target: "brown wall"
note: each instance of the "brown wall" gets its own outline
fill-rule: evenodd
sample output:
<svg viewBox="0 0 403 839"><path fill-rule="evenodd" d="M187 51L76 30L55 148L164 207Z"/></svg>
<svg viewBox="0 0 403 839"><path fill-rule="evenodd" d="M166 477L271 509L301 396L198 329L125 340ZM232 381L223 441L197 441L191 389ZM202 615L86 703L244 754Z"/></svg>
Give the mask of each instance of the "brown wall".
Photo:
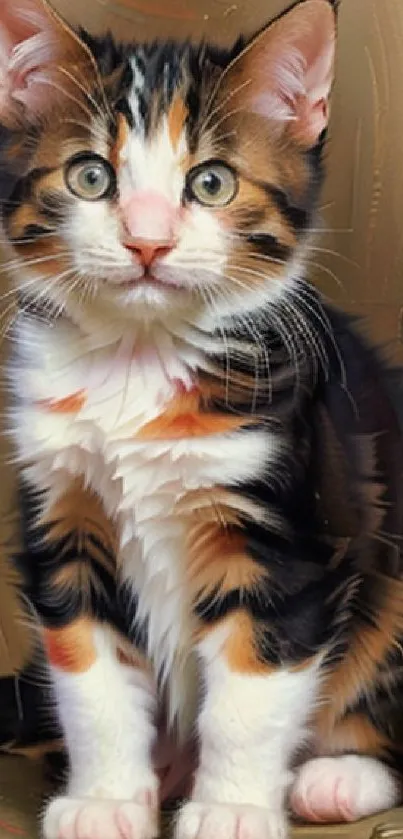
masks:
<svg viewBox="0 0 403 839"><path fill-rule="evenodd" d="M371 334L377 339L388 343L396 357L403 361L403 94L403 0L341 0L339 36L339 56L328 157L328 176L323 198L323 226L327 231L312 254L313 272L320 287L340 304L367 316ZM103 0L55 0L56 7L70 19L98 32L110 27L123 38L143 39L157 36L198 37L205 33L222 42L230 42L241 31L251 33L287 5L287 0L126 0L114 3ZM4 465L0 482L0 518L4 520L3 541L10 531L6 527L12 502L12 470ZM0 632L0 671L6 667ZM0 456L5 453L4 441L0 446Z"/></svg>

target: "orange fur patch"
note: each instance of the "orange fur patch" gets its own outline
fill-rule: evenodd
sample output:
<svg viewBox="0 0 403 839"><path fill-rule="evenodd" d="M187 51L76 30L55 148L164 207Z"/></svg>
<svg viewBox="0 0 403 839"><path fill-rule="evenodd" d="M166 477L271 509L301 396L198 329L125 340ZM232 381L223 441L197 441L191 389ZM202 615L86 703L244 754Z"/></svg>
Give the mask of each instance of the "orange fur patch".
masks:
<svg viewBox="0 0 403 839"><path fill-rule="evenodd" d="M120 158L121 152L127 140L129 130L129 126L126 119L123 114L118 114L117 118L118 122L117 138L115 143L111 150L110 157L110 161L116 172L120 163Z"/></svg>
<svg viewBox="0 0 403 839"><path fill-rule="evenodd" d="M58 629L44 629L44 643L48 660L53 666L66 672L75 673L84 673L96 662L96 652L93 640L93 624L90 619L82 617L65 627Z"/></svg>
<svg viewBox="0 0 403 839"><path fill-rule="evenodd" d="M74 414L79 412L83 408L86 403L87 395L85 390L81 390L60 399L46 399L38 400L36 404L40 407L43 408L52 413L61 414Z"/></svg>
<svg viewBox="0 0 403 839"><path fill-rule="evenodd" d="M234 512L221 509L221 516L225 517L224 521L199 522L189 528L187 539L187 573L193 598L200 599L218 589L217 598L231 591L241 589L250 590L256 587L265 575L264 569L247 554L245 547L245 537L240 529L231 528L231 523L234 518Z"/></svg>
<svg viewBox="0 0 403 839"><path fill-rule="evenodd" d="M177 439L208 436L232 431L253 423L253 419L238 416L215 413L204 412L200 410L201 394L196 388L187 393L181 394L172 401L160 416L146 424L136 435L136 439L145 440Z"/></svg>
<svg viewBox="0 0 403 839"><path fill-rule="evenodd" d="M259 658L253 621L247 613L241 610L230 618L230 632L223 651L231 670L238 673L253 674L266 674L273 669Z"/></svg>
<svg viewBox="0 0 403 839"><path fill-rule="evenodd" d="M185 126L186 119L188 115L188 111L185 103L179 93L176 93L174 97L168 113L168 127L169 135L172 147L176 150L177 147Z"/></svg>

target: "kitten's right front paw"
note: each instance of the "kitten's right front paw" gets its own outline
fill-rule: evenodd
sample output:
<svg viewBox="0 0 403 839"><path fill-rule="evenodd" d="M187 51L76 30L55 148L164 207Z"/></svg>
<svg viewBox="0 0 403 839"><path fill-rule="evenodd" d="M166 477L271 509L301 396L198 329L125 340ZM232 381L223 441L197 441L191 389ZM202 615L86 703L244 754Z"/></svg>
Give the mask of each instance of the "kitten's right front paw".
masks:
<svg viewBox="0 0 403 839"><path fill-rule="evenodd" d="M79 799L63 796L53 799L46 809L43 822L43 839L155 839L158 835L158 820L156 810L148 805L131 801L95 799L85 798Z"/></svg>
<svg viewBox="0 0 403 839"><path fill-rule="evenodd" d="M259 807L244 805L205 804L196 802L188 802L180 811L176 827L175 839L286 839L288 831L286 821L282 813Z"/></svg>

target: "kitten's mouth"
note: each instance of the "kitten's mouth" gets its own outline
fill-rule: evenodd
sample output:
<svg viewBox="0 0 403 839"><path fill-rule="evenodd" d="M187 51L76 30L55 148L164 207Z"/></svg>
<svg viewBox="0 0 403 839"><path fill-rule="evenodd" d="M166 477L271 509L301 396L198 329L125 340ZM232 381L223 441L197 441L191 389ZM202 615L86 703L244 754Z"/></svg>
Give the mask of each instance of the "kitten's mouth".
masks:
<svg viewBox="0 0 403 839"><path fill-rule="evenodd" d="M147 270L142 276L125 280L119 281L119 288L130 290L131 289L136 289L147 286L153 288L157 288L165 290L173 290L180 287L180 284L171 280L164 280L157 277L152 273Z"/></svg>
<svg viewBox="0 0 403 839"><path fill-rule="evenodd" d="M151 275L144 275L144 276L119 282L119 287L126 289L133 289L137 288L142 285L156 286L161 288L165 288L169 285Z"/></svg>

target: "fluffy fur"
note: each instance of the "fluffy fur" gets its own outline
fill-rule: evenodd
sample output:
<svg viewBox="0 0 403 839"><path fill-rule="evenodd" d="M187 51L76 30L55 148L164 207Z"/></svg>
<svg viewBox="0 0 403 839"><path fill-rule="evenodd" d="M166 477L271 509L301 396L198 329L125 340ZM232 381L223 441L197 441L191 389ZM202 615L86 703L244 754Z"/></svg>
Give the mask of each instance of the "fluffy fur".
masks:
<svg viewBox="0 0 403 839"><path fill-rule="evenodd" d="M351 819L398 802L401 793L396 777L401 749L398 704L403 623L401 433L387 394L383 367L343 317L326 305L305 280L305 266L322 174L322 157L333 72L336 18L327 0L303 0L245 45L240 41L231 52L186 44L121 45L72 31L38 0L1 0L0 113L5 139L2 161L15 186L3 209L3 228L10 244L12 278L18 301L9 371L12 400L9 421L21 474L26 550L22 559L27 591L39 616L70 763L67 789L47 806L43 821L44 839L152 839L158 828L159 785L152 754L161 710L179 743L198 734L199 752L190 798L178 815L177 839L265 839L285 836L287 796L297 814L316 820Z"/></svg>

